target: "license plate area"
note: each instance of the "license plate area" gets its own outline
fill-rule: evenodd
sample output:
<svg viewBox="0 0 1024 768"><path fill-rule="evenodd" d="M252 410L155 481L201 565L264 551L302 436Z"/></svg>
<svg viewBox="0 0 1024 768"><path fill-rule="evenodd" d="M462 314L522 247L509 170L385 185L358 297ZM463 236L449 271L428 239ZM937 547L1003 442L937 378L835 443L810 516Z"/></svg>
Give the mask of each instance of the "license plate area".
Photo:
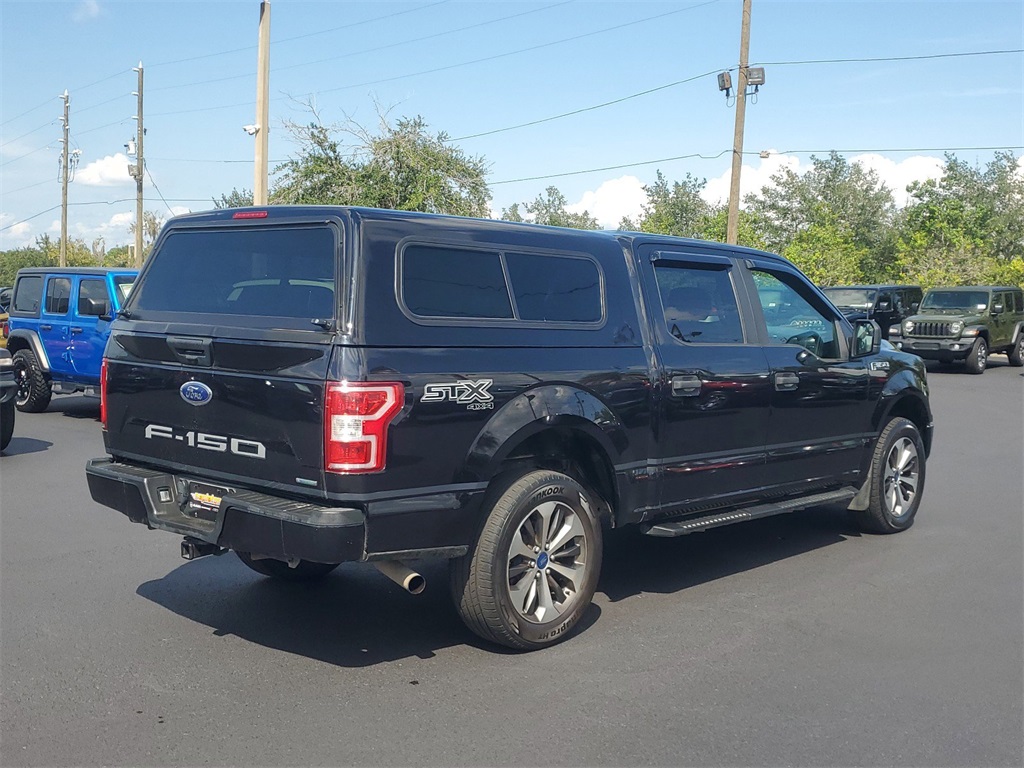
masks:
<svg viewBox="0 0 1024 768"><path fill-rule="evenodd" d="M193 481L188 481L186 498L183 512L195 518L215 523L218 510L223 497L233 492L232 488Z"/></svg>

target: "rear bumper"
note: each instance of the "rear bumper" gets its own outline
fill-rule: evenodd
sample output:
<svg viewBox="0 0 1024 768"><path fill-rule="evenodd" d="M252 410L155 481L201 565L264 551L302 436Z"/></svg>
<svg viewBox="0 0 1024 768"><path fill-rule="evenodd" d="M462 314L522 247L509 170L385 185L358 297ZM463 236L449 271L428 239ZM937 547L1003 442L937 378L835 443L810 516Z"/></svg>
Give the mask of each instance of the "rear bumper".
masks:
<svg viewBox="0 0 1024 768"><path fill-rule="evenodd" d="M242 489L225 492L217 508L199 513L188 511L186 503L188 482L201 479L121 464L106 457L87 461L86 472L90 492L94 501L121 512L133 522L195 538L224 548L263 555L282 560L297 558L316 562L335 563L365 559L365 514L361 509L323 506L290 500Z"/></svg>

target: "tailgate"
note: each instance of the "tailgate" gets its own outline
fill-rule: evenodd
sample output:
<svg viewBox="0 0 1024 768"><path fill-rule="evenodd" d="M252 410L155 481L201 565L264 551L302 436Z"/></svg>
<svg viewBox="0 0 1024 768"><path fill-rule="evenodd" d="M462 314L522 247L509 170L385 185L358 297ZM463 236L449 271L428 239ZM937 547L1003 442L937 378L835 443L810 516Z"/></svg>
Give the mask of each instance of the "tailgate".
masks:
<svg viewBox="0 0 1024 768"><path fill-rule="evenodd" d="M241 483L250 487L282 487L309 492L323 489L323 393L331 348L330 344L293 341L222 340L199 336L167 336L117 331L108 350L107 391L107 449L113 456L142 460L148 464ZM196 365L177 361L195 359Z"/></svg>

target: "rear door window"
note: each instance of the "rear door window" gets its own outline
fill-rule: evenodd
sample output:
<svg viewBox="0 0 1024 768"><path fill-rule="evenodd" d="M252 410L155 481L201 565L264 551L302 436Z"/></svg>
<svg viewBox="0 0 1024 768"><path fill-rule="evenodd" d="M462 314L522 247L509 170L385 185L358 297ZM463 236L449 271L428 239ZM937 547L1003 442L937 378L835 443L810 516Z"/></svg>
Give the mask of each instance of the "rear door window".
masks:
<svg viewBox="0 0 1024 768"><path fill-rule="evenodd" d="M69 278L58 277L54 278L50 278L47 283L45 311L50 314L56 314L63 315L68 313L69 307L71 288L71 281Z"/></svg>
<svg viewBox="0 0 1024 768"><path fill-rule="evenodd" d="M168 313L243 316L247 318L274 318L281 326L310 328L310 320L334 318L336 310L334 265L336 246L334 231L328 226L180 230L173 232L160 244L142 278L130 292L130 310L142 317L159 317Z"/></svg>

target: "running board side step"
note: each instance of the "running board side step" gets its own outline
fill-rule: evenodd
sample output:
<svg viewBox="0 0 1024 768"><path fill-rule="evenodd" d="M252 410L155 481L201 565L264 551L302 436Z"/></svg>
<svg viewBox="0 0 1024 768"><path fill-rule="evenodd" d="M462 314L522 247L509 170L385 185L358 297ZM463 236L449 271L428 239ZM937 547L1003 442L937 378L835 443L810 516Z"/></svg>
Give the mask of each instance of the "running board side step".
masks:
<svg viewBox="0 0 1024 768"><path fill-rule="evenodd" d="M847 488L778 502L762 504L750 507L736 509L709 515L704 517L682 521L673 521L641 526L641 531L648 535L660 537L674 537L699 532L713 528L740 522L762 518L824 504L847 501L853 498L857 492L853 488Z"/></svg>

